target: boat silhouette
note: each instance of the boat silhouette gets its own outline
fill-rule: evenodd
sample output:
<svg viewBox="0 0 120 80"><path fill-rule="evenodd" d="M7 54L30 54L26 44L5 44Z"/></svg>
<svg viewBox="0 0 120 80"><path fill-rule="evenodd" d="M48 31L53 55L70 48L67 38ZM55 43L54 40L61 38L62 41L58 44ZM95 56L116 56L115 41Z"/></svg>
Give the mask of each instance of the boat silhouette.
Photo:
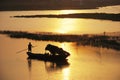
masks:
<svg viewBox="0 0 120 80"><path fill-rule="evenodd" d="M67 60L65 59L69 56L56 55L53 55L40 53L39 54L37 53L27 52L28 58L31 59L35 59L47 61L60 61Z"/></svg>
<svg viewBox="0 0 120 80"><path fill-rule="evenodd" d="M70 53L69 53L61 48L58 47L54 45L48 44L45 48L45 50L47 50L51 53L33 53L30 51L27 52L28 57L31 59L35 59L47 61L60 61L65 60L69 55L70 57Z"/></svg>

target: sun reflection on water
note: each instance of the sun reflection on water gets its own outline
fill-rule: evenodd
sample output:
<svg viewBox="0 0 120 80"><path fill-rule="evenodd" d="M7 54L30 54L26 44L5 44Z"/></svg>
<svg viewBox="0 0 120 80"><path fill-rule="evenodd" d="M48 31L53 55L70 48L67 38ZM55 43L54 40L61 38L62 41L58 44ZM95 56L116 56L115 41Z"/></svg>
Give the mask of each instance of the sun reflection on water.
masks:
<svg viewBox="0 0 120 80"><path fill-rule="evenodd" d="M59 28L58 26L57 32L62 33L69 33L76 28L75 27L74 25L73 27L73 23L75 26L76 21L75 23L75 20L69 19L64 19L60 20L60 22L58 24Z"/></svg>
<svg viewBox="0 0 120 80"><path fill-rule="evenodd" d="M63 80L69 80L70 74L70 69L69 68L65 68L62 70L63 74Z"/></svg>
<svg viewBox="0 0 120 80"><path fill-rule="evenodd" d="M62 20L60 20L60 22L58 23L58 26L59 26L57 32L62 33L63 34L71 32L73 30L76 28L73 26L73 23L75 25L75 20L73 20L68 18L67 19L62 19ZM76 11L75 10L60 10L59 14L71 14L71 13L75 13ZM72 25L72 26L71 26Z"/></svg>
<svg viewBox="0 0 120 80"><path fill-rule="evenodd" d="M78 12L75 10L60 10L59 14L70 14Z"/></svg>

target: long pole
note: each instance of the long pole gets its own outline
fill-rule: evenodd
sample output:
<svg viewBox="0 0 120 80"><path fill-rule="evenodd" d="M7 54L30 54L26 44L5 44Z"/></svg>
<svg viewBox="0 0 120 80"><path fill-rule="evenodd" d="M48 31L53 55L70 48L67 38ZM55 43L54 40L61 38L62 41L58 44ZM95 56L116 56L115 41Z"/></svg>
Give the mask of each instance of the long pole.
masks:
<svg viewBox="0 0 120 80"><path fill-rule="evenodd" d="M20 53L29 49L26 49L28 48L21 50L15 53ZM32 48L38 47L36 46L32 46Z"/></svg>
<svg viewBox="0 0 120 80"><path fill-rule="evenodd" d="M15 53L19 53L27 50L28 49L24 49L22 50L21 50Z"/></svg>

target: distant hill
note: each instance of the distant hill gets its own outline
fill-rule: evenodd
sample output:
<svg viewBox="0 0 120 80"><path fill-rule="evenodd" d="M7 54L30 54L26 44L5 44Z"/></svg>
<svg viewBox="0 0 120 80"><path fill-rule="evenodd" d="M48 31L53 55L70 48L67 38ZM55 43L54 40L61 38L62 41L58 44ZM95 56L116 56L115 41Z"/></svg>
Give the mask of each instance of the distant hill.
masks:
<svg viewBox="0 0 120 80"><path fill-rule="evenodd" d="M50 9L54 10L67 9L94 9L99 7L108 6L116 5L120 5L120 0L1 0L0 3L0 8L1 12L3 10L52 10Z"/></svg>

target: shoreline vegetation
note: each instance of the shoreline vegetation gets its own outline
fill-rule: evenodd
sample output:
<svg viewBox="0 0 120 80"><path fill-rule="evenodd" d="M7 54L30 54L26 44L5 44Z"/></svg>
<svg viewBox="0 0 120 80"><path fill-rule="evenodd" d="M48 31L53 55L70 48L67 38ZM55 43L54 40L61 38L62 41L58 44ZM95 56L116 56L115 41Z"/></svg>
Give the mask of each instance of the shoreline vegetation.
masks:
<svg viewBox="0 0 120 80"><path fill-rule="evenodd" d="M120 50L120 36L108 36L104 34L106 33L99 35L93 35L85 34L81 35L65 34L56 34L50 33L52 34L44 33L34 33L19 31L0 31L0 34L5 34L12 38L23 38L35 40L40 41L48 41L63 42L77 42L75 43L79 46L80 45L88 46L86 45L97 47L101 47L106 48L110 49L109 48L117 50Z"/></svg>
<svg viewBox="0 0 120 80"><path fill-rule="evenodd" d="M95 19L106 20L119 21L120 21L120 13L118 14L114 14L100 13L78 13L74 14L61 14L57 15L53 14L45 15L22 15L12 16L15 18L80 18L91 19Z"/></svg>

